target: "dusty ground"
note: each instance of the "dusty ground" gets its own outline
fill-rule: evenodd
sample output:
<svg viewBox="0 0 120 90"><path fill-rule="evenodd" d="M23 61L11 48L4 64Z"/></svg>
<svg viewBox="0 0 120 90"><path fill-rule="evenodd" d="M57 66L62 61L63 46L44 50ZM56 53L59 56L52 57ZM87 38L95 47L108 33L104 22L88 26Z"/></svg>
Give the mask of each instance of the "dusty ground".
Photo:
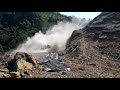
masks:
<svg viewBox="0 0 120 90"><path fill-rule="evenodd" d="M111 60L108 59L104 57L98 56L96 56L92 57L94 56L85 59L83 56L83 58L75 59L66 58L65 62L68 64L71 69L72 70L68 72L64 75L62 75L62 71L60 72L47 72L42 70L42 68L43 68L41 64L42 60L42 57L47 54L43 54L37 53L39 54L32 54L32 56L36 58L38 64L36 68L36 69L31 72L32 75L31 78L120 78L120 63L119 61Z"/></svg>
<svg viewBox="0 0 120 90"><path fill-rule="evenodd" d="M72 70L65 73L62 72L64 71L54 72L49 72L43 71L43 67L41 63L43 59L44 56L48 54L46 53L28 53L33 56L31 57L34 58L37 62L37 66L33 68L34 69L29 72L30 73L30 77L28 75L28 78L116 78L120 78L120 62L119 60L111 59L109 56L108 58L105 56L99 54L95 49L88 47L89 48L85 49L91 53L85 56L85 57L80 55L75 59L76 58L71 58L68 56L69 57L64 56L65 60L65 62L71 69ZM12 54L11 56L13 59L14 54ZM84 46L86 45L83 42ZM85 46L89 46L91 45L87 45Z"/></svg>

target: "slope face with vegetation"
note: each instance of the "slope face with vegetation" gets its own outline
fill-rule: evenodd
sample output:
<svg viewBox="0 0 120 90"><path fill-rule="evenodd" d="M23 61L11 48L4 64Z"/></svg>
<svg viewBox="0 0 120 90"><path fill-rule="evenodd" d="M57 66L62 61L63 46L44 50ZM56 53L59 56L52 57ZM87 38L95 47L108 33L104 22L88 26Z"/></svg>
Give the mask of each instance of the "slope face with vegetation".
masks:
<svg viewBox="0 0 120 90"><path fill-rule="evenodd" d="M27 39L27 37L31 37L32 36L37 32L41 30L44 34L46 32L48 28L52 25L57 24L58 21L63 21L63 20L67 21L71 21L71 17L66 16L61 14L57 12L0 12L0 53L3 53L14 48L21 43Z"/></svg>

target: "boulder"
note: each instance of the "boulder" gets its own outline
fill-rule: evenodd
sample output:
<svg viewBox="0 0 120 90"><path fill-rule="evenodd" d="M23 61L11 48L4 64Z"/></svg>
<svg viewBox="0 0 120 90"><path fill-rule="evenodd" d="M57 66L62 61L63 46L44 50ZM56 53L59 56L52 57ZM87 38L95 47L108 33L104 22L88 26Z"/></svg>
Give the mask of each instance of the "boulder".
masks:
<svg viewBox="0 0 120 90"><path fill-rule="evenodd" d="M15 65L14 68L15 71L24 71L31 70L33 66L31 63L24 61L26 60L20 59L22 60L18 60Z"/></svg>
<svg viewBox="0 0 120 90"><path fill-rule="evenodd" d="M20 73L21 72L10 72L11 77L14 78L21 78Z"/></svg>
<svg viewBox="0 0 120 90"><path fill-rule="evenodd" d="M11 75L9 74L3 74L3 77L6 78L11 78Z"/></svg>
<svg viewBox="0 0 120 90"><path fill-rule="evenodd" d="M32 56L26 53L22 52L17 52L15 56L14 57L15 62L16 61L20 59L22 59L28 62L33 64L34 67L36 65L36 63L35 59L32 59Z"/></svg>
<svg viewBox="0 0 120 90"><path fill-rule="evenodd" d="M37 64L35 59L32 58L32 56L26 53L22 52L17 52L14 56L14 57L9 63L8 61L8 65L7 68L11 71L20 71L31 70L33 66L35 66Z"/></svg>
<svg viewBox="0 0 120 90"><path fill-rule="evenodd" d="M4 73L2 72L0 72L0 78L3 78Z"/></svg>
<svg viewBox="0 0 120 90"><path fill-rule="evenodd" d="M9 70L6 68L2 68L4 69L0 69L0 72L9 73Z"/></svg>

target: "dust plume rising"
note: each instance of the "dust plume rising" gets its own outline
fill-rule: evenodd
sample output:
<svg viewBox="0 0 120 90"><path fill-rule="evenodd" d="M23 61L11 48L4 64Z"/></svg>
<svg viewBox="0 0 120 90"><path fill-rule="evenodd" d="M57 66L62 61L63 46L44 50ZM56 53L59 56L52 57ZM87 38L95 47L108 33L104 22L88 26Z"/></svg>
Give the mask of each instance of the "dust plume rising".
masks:
<svg viewBox="0 0 120 90"><path fill-rule="evenodd" d="M59 23L55 25L51 28L47 30L46 34L44 34L40 31L37 33L32 37L28 37L27 40L28 41L26 41L22 44L18 46L18 48L13 52L19 52L17 51L29 53L34 53L49 52L54 52L58 51L63 50L65 49L65 45L68 39L71 35L74 30L80 29L84 27L89 21L81 19L80 19L73 17L72 22L68 22L62 21L64 22L57 22Z"/></svg>

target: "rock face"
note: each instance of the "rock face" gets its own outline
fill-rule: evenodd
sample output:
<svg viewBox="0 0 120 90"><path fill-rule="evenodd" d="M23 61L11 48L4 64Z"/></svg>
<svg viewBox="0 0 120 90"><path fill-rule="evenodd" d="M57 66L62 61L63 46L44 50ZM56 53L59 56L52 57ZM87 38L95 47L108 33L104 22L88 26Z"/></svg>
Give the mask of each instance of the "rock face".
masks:
<svg viewBox="0 0 120 90"><path fill-rule="evenodd" d="M84 28L82 30L74 31L72 35L68 41L67 45L66 46L66 53L73 53L68 56L80 57L79 56L84 54L84 55L88 56L89 54L87 53L96 53L95 49L96 50L99 51L101 54L106 55L109 57L111 57L115 59L120 59L120 45L119 47L120 43L120 12L104 12L102 13L95 18ZM82 31L82 34L80 34L80 31Z"/></svg>

